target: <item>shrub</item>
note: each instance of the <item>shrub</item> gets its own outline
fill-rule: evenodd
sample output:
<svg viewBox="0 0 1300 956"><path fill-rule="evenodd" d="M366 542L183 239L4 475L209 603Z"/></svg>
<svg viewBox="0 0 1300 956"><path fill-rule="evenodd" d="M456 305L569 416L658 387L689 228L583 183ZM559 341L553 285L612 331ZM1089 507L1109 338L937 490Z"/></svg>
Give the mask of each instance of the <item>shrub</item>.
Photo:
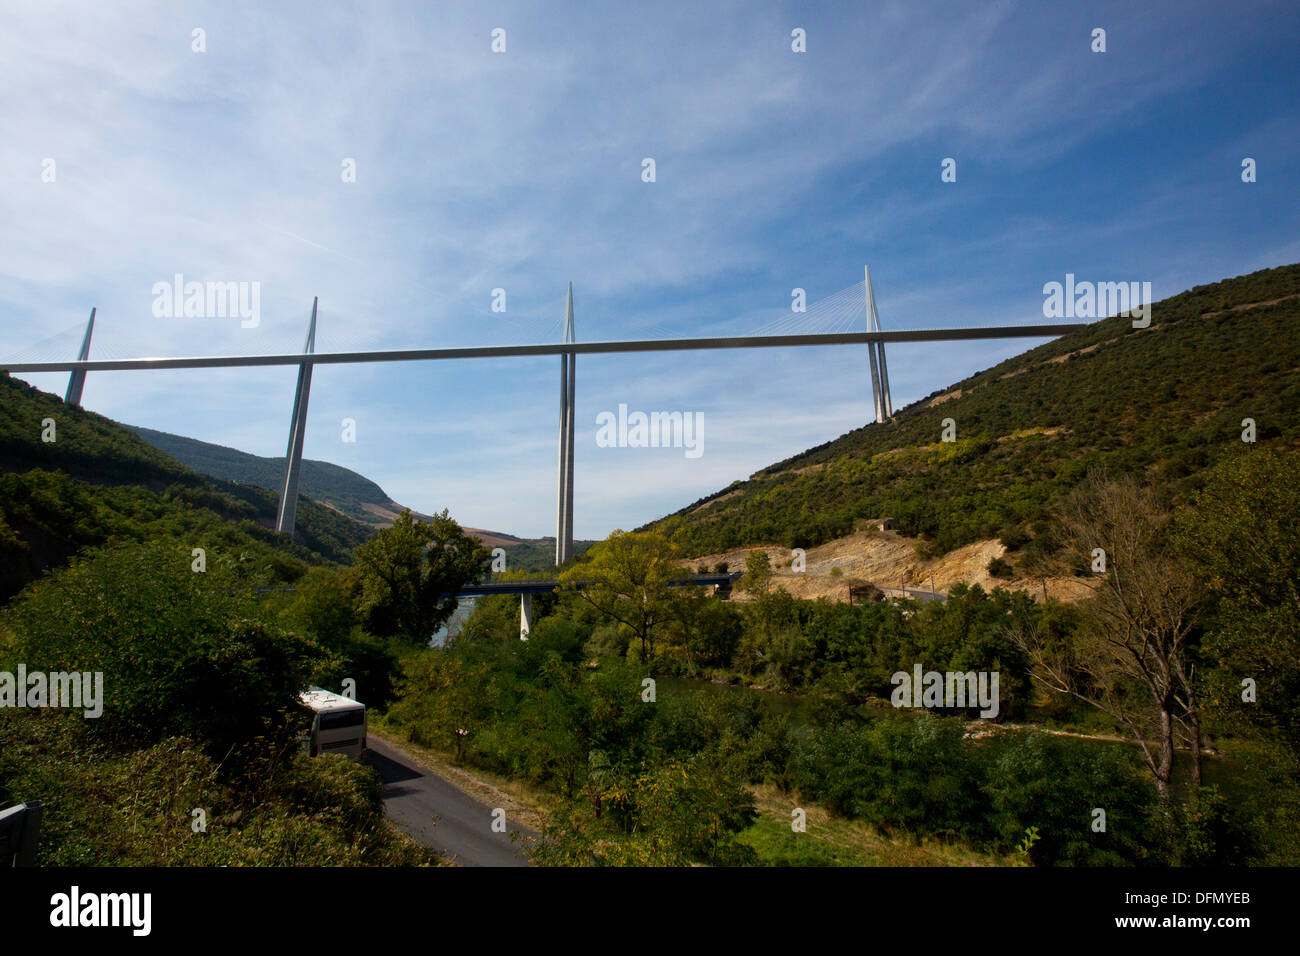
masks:
<svg viewBox="0 0 1300 956"><path fill-rule="evenodd" d="M995 578L1007 579L1013 576L1013 567L1001 557L995 557L988 563L987 568L988 573Z"/></svg>
<svg viewBox="0 0 1300 956"><path fill-rule="evenodd" d="M0 627L13 632L9 655L32 670L103 672L103 716L90 722L92 731L122 742L153 743L172 736L191 737L220 762L237 754L276 748L292 740L306 725L307 715L297 703L297 694L308 685L310 672L326 658L315 644L261 622L250 579L234 561L209 560L206 573L192 572L188 547L159 540L142 545L130 544L96 551L32 586L4 617Z"/></svg>
<svg viewBox="0 0 1300 956"><path fill-rule="evenodd" d="M37 861L42 866L80 866L415 865L434 861L434 855L403 840L383 820L375 772L336 754L314 759L296 753L256 780L222 781L217 764L194 740L169 737L140 750L116 751L86 727L91 722L68 713L0 710L0 782L0 804L40 800L44 805ZM202 818L203 829L193 827Z"/></svg>
<svg viewBox="0 0 1300 956"><path fill-rule="evenodd" d="M891 715L864 725L841 724L812 731L806 739L794 745L790 780L803 796L825 804L842 815L862 818L885 829L952 835L976 832L981 813L978 766L964 744L961 721L924 715L917 716Z"/></svg>
<svg viewBox="0 0 1300 956"><path fill-rule="evenodd" d="M997 533L997 537L1010 552L1022 547L1030 540L1025 531L1015 524L1006 524Z"/></svg>
<svg viewBox="0 0 1300 956"><path fill-rule="evenodd" d="M1154 807L1154 793L1145 781L1130 748L1033 732L1008 734L989 746L986 787L991 809L990 819L995 839L1002 848L1013 848L1029 826L1038 827L1039 839L1028 854L1035 865L1132 865L1152 858L1151 847L1159 845L1161 833L1149 823ZM1105 810L1106 832L1093 832L1094 809Z"/></svg>

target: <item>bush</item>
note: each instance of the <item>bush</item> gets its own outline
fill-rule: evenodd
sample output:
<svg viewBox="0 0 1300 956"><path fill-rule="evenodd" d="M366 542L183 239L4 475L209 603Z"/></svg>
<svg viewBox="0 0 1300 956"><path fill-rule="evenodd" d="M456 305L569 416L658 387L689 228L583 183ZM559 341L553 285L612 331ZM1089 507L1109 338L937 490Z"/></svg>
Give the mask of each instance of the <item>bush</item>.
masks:
<svg viewBox="0 0 1300 956"><path fill-rule="evenodd" d="M1010 552L1022 547L1030 540L1025 531L1015 524L1006 524L997 533L997 537Z"/></svg>
<svg viewBox="0 0 1300 956"><path fill-rule="evenodd" d="M989 745L986 789L989 799L994 837L1005 850L1014 846L1029 826L1037 826L1040 838L1030 851L1030 860L1037 865L1128 865L1153 860L1152 848L1160 845L1160 831L1150 825L1155 806L1154 792L1143 777L1132 750L1112 744L1074 739L1034 732L1008 734ZM1094 809L1104 809L1106 832L1093 832Z"/></svg>
<svg viewBox="0 0 1300 956"><path fill-rule="evenodd" d="M977 833L982 807L978 767L964 744L961 721L927 715L912 716L892 715L865 725L842 724L813 731L806 740L795 744L790 779L802 796L825 804L844 816L862 818L884 829L951 835Z"/></svg>
<svg viewBox="0 0 1300 956"><path fill-rule="evenodd" d="M291 741L306 726L307 716L296 700L314 668L326 657L313 643L260 622L250 580L237 564L209 561L206 573L192 572L188 547L159 541L98 550L34 584L0 621L0 629L12 631L9 657L26 663L29 671L86 671L103 673L103 715L89 722L92 731L122 743L150 744L172 736L192 738L219 762L242 753L275 750Z"/></svg>
<svg viewBox="0 0 1300 956"><path fill-rule="evenodd" d="M1013 576L1013 567L1001 557L995 557L988 563L987 568L988 573L995 578L1007 579Z"/></svg>
<svg viewBox="0 0 1300 956"><path fill-rule="evenodd" d="M1238 805L1226 799L1216 787L1210 786L1194 791L1186 801L1176 804L1171 815L1158 817L1156 821L1165 823L1167 828L1167 844L1164 854L1171 866L1221 866L1246 864L1254 858L1257 842Z"/></svg>
<svg viewBox="0 0 1300 956"><path fill-rule="evenodd" d="M631 631L621 624L611 624L596 627L586 645L587 652L598 657L621 657L626 655L632 636Z"/></svg>
<svg viewBox="0 0 1300 956"><path fill-rule="evenodd" d="M677 755L704 754L745 782L753 783L782 777L789 757L788 726L784 718L771 714L750 694L718 693L664 695L654 709L647 742L654 752Z"/></svg>
<svg viewBox="0 0 1300 956"><path fill-rule="evenodd" d="M0 803L42 801L43 813L37 863L43 866L78 866L417 865L436 861L434 854L406 842L385 823L378 799L379 782L373 771L336 754L314 759L296 753L271 773L240 781L223 781L216 762L192 739L168 738L136 751L115 751L89 731L86 720L68 713L0 710Z"/></svg>
<svg viewBox="0 0 1300 956"><path fill-rule="evenodd" d="M758 818L752 795L723 769L695 757L634 771L624 765L602 769L602 812L598 814L571 805L554 811L533 858L542 865L656 866L715 865L749 865L758 860L753 848L735 838Z"/></svg>

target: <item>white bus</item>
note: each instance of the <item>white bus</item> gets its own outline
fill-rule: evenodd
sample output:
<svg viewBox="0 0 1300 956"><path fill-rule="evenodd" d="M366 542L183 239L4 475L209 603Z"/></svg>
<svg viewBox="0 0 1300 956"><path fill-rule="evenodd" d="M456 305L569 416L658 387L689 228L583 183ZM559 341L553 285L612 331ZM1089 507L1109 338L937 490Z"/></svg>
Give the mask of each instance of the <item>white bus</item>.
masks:
<svg viewBox="0 0 1300 956"><path fill-rule="evenodd" d="M358 760L366 748L366 713L364 704L354 700L318 687L313 687L300 695L301 702L315 713L309 737L305 742L311 756L318 756L323 753L341 753Z"/></svg>

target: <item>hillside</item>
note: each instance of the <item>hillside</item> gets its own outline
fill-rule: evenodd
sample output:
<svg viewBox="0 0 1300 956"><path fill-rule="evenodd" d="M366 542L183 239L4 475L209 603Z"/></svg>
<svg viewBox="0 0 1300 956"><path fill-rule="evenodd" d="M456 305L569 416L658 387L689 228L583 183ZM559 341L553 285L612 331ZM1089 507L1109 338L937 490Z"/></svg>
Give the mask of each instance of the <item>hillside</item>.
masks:
<svg viewBox="0 0 1300 956"><path fill-rule="evenodd" d="M300 502L295 540L291 543L273 531L278 497L260 488L201 476L112 420L74 406L4 374L0 376L0 603L47 570L62 565L83 549L123 539L143 541L167 535L243 563L252 562L280 581L294 580L308 565L351 562L351 550L372 532L347 517L311 501Z"/></svg>
<svg viewBox="0 0 1300 956"><path fill-rule="evenodd" d="M918 557L930 559L978 542L998 540L1012 551L1016 566L1031 569L1056 549L1048 519L1052 506L1093 467L1145 476L1175 500L1197 487L1203 472L1240 443L1244 417L1256 421L1258 442L1287 448L1300 444L1300 265L1290 265L1202 286L1154 304L1150 328L1133 330L1130 319L1113 317L1029 351L925 397L881 425L871 424L757 472L651 525L674 531L688 555L714 555L754 546L811 547L845 537L864 527L866 519L890 517L898 534L921 539ZM940 441L945 418L956 424L955 442Z"/></svg>
<svg viewBox="0 0 1300 956"><path fill-rule="evenodd" d="M126 425L146 442L198 473L226 480L256 485L278 493L284 482L285 458L262 457L223 446L134 425ZM384 525L392 521L365 507L392 505L399 514L402 506L394 505L378 484L351 470L325 461L304 459L300 479L300 492L313 500L337 509L349 517L367 524Z"/></svg>
<svg viewBox="0 0 1300 956"><path fill-rule="evenodd" d="M284 480L286 458L258 456L228 447L138 426L125 426L146 442L196 472L219 479L258 486L278 494ZM389 526L405 507L393 501L377 483L352 470L326 461L304 459L300 482L300 493L359 522L378 528ZM501 532L465 527L465 532L475 535L488 548L501 547L507 549L511 570L542 570L554 566L555 538L526 539ZM581 553L592 542L575 542L575 553ZM413 511L415 517L429 520L429 516Z"/></svg>

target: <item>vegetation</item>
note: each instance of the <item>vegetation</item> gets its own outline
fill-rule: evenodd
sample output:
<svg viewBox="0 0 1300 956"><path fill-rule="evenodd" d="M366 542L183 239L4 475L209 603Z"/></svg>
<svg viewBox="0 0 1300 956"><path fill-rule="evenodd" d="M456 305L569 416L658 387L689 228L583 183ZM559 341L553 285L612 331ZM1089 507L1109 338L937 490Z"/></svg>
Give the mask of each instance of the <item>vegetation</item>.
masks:
<svg viewBox="0 0 1300 956"><path fill-rule="evenodd" d="M269 570L274 584L291 584L312 564L350 562L352 550L374 532L308 499L300 500L294 543L274 532L278 496L258 488L205 478L193 473L110 420L64 403L5 375L0 377L0 520L0 602L6 601L47 570L58 568L82 550L118 541L168 538L186 546L229 555ZM54 421L53 442L42 441L46 420Z"/></svg>
<svg viewBox="0 0 1300 956"><path fill-rule="evenodd" d="M769 861L828 863L817 837L779 838L763 823L760 837L753 790L774 787L789 807L826 807L838 817L868 823L887 838L922 837L975 848L995 859L1014 852L1031 826L1041 834L1025 856L1032 865L1144 865L1228 863L1250 859L1254 844L1243 835L1254 809L1229 808L1212 787L1199 796L1181 789L1176 815L1166 817L1156 791L1146 782L1137 750L1114 744L1009 729L986 739L967 737L964 721L925 713L866 713L842 706L824 708L825 722L806 724L766 709L751 697L659 691L650 699L642 667L616 656L589 656L598 626L582 622L583 607L577 603L539 620L529 641L518 641L508 616L484 611L453 644L411 657L389 721L419 744L439 749L472 766L528 782L553 794L555 805L535 858L547 865L733 865ZM1095 806L1106 811L1105 830L1093 830Z"/></svg>
<svg viewBox="0 0 1300 956"><path fill-rule="evenodd" d="M755 862L760 848L772 859L826 864L835 855L775 836L750 799L755 788L775 788L792 808L811 804L890 836L935 839L1034 865L1210 865L1293 862L1300 856L1295 826L1300 777L1295 759L1294 672L1300 637L1300 540L1288 532L1300 519L1300 454L1246 449L1212 469L1200 493L1173 515L1148 488L1095 474L1058 506L1063 562L1100 546L1107 557L1096 596L1075 606L1033 601L1025 594L956 587L944 602L888 601L855 605L802 600L762 587L761 560L750 560L752 599L743 607L705 597L698 588L673 588L647 570L670 565L676 550L663 536L617 534L566 573L569 580L602 580L596 596L564 593L544 607L529 642L518 641L512 605L484 601L452 645L411 658L393 722L419 742L455 751L456 759L549 788L560 801L537 859L545 863L658 864ZM972 725L978 707L897 711L884 707L896 671L924 670L999 673L998 719ZM802 714L765 710L750 697L654 692L655 679L670 674L746 680L804 695ZM1103 715L1094 740L1006 724L1073 711L1071 698ZM1268 707L1241 690L1246 673L1267 674ZM1201 749L1210 736L1234 755L1206 760Z"/></svg>
<svg viewBox="0 0 1300 956"><path fill-rule="evenodd" d="M372 772L338 756L309 760L297 740L310 718L296 703L297 693L339 660L312 639L276 626L259 604L254 588L264 579L256 569L236 561L214 561L203 573L193 571L188 550L174 542L154 541L95 550L33 586L0 619L0 671L77 671L102 674L102 714L90 720L78 709L0 709L0 804L40 800L45 807L38 861L47 865L257 865L421 864L435 859L405 842L383 822L378 780Z"/></svg>
<svg viewBox="0 0 1300 956"><path fill-rule="evenodd" d="M199 474L215 479L222 485L252 485L278 495L283 485L286 459L279 457L263 457L186 437L137 426L124 426L153 446ZM377 483L349 469L324 461L303 459L300 477L300 492L305 498L324 506L326 513L337 512L367 527L385 527L391 522L377 511L399 514L404 509L390 498ZM555 538L527 539L494 532L507 552L510 570L550 571L554 566ZM574 541L574 554L580 554L593 542ZM300 505L298 526L304 527Z"/></svg>
<svg viewBox="0 0 1300 956"><path fill-rule="evenodd" d="M1140 488L1131 477L1112 483L1095 474L1063 503L1062 531L1078 550L1090 553L1101 584L1089 604L1088 624L1067 644L1032 627L1015 626L1013 640L1033 661L1037 677L1054 692L1072 695L1107 713L1130 731L1143 754L1162 796L1168 797L1177 732L1182 727L1192 756L1196 782L1200 784L1202 743L1196 679L1200 590L1187 561L1171 547L1168 530L1173 516L1162 510L1151 490Z"/></svg>
<svg viewBox="0 0 1300 956"><path fill-rule="evenodd" d="M754 550L748 555L742 581L743 589L756 596L766 594L771 584L772 572L769 556L765 550Z"/></svg>
<svg viewBox="0 0 1300 956"><path fill-rule="evenodd" d="M536 859L550 865L827 865L846 862L1010 862L1023 865L1151 866L1292 865L1300 859L1300 475L1293 422L1300 363L1293 333L1300 266L1197 289L1158 305L1148 331L1114 318L960 383L961 395L906 410L890 426L866 428L762 473L707 508L598 543L563 570L559 592L536 598L530 640L520 642L515 599L485 598L446 647L425 646L455 605L449 595L487 572L488 552L444 513L426 523L406 513L380 533L304 501L304 536L292 544L269 532L267 492L199 477L106 420L0 378L0 442L8 471L0 475L0 576L11 605L0 612L0 669L103 671L103 715L0 708L0 804L39 798L46 804L45 864L400 864L429 862L384 825L375 774L340 758L305 759L297 751L305 716L293 701L302 686L356 680L360 697L414 742L545 792L551 812ZM996 534L1011 551L988 566L995 577L1066 572L1093 575L1095 594L1070 606L1016 591L955 586L942 602L798 600L777 586L763 550L747 558L740 604L683 585L679 555L763 542L802 547L848 531L857 517L888 515L935 550ZM922 671L998 673L998 715L986 720L972 701L904 710L888 706L898 675ZM934 442L940 416L958 421L957 443ZM1244 417L1258 422L1255 444L1239 440ZM40 440L45 418L57 421L58 441Z"/></svg>
<svg viewBox="0 0 1300 956"><path fill-rule="evenodd" d="M48 865L420 865L439 859L404 840L383 818L378 777L373 771L334 754L309 760L299 742L310 721L296 696L311 683L336 687L348 676L371 707L382 708L391 697L398 652L375 622L393 622L395 635L411 634L448 611L440 587L480 575L487 553L443 512L430 527L405 519L397 529L377 533L304 498L295 542L273 532L276 497L258 488L199 477L112 422L0 377L0 438L13 471L0 474L0 581L10 605L0 610L0 673L75 672L101 676L102 696L89 720L84 709L0 707L0 806L39 799L45 807L38 861ZM374 556L407 554L410 534L426 531L433 542L416 543L418 574L386 588L367 577L381 566ZM359 544L367 560L353 568L339 567ZM417 578L420 588L413 598L402 586Z"/></svg>
<svg viewBox="0 0 1300 956"><path fill-rule="evenodd" d="M465 584L482 580L486 576L491 554L474 539L464 535L445 510L428 523L414 519L408 508L394 524L357 549L357 563L351 577L358 596L358 605L369 632L383 637L397 636L418 646L426 643L457 608L456 594Z"/></svg>
<svg viewBox="0 0 1300 956"><path fill-rule="evenodd" d="M286 464L285 457L264 457L186 437L137 426L126 426L142 439L199 474L243 484L250 484L278 493L283 487ZM328 462L303 458L299 488L304 496L338 510L352 519L367 524L383 524L385 519L367 509L365 505L385 507L395 512L400 510L378 484L351 470Z"/></svg>
<svg viewBox="0 0 1300 956"><path fill-rule="evenodd" d="M586 585L576 592L595 609L629 630L638 643L641 659L648 659L654 655L654 637L658 626L673 606L669 589L684 580L687 574L674 563L675 553L670 543L659 534L628 534L616 529L605 542L594 545L586 555L586 560L567 569L560 577L561 584L567 587L583 581Z"/></svg>
<svg viewBox="0 0 1300 956"><path fill-rule="evenodd" d="M38 716L0 709L0 802L40 800L44 804L37 864L48 866L257 866L425 865L438 862L434 856L402 839L383 819L378 783L370 771L337 754L312 759L300 754L287 756L275 773L233 775L188 738L167 738L142 749L113 748L84 734L88 723L78 715L54 714Z"/></svg>
<svg viewBox="0 0 1300 956"><path fill-rule="evenodd" d="M903 535L926 537L928 552L937 555L973 541L998 537L1021 553L1018 564L1029 570L1060 546L1050 533L1053 507L1094 467L1156 486L1163 500L1183 501L1198 488L1207 469L1240 446L1244 417L1256 421L1258 441L1284 448L1300 447L1300 426L1294 412L1300 405L1300 265L1291 265L1196 288L1153 305L1151 327L1136 331L1128 318L1110 318L1022 354L958 383L915 403L884 425L871 424L776 464L692 504L651 526L673 537L685 554L706 554L753 546L811 547L851 533L856 519L889 515ZM957 442L939 441L944 418L956 421Z"/></svg>

